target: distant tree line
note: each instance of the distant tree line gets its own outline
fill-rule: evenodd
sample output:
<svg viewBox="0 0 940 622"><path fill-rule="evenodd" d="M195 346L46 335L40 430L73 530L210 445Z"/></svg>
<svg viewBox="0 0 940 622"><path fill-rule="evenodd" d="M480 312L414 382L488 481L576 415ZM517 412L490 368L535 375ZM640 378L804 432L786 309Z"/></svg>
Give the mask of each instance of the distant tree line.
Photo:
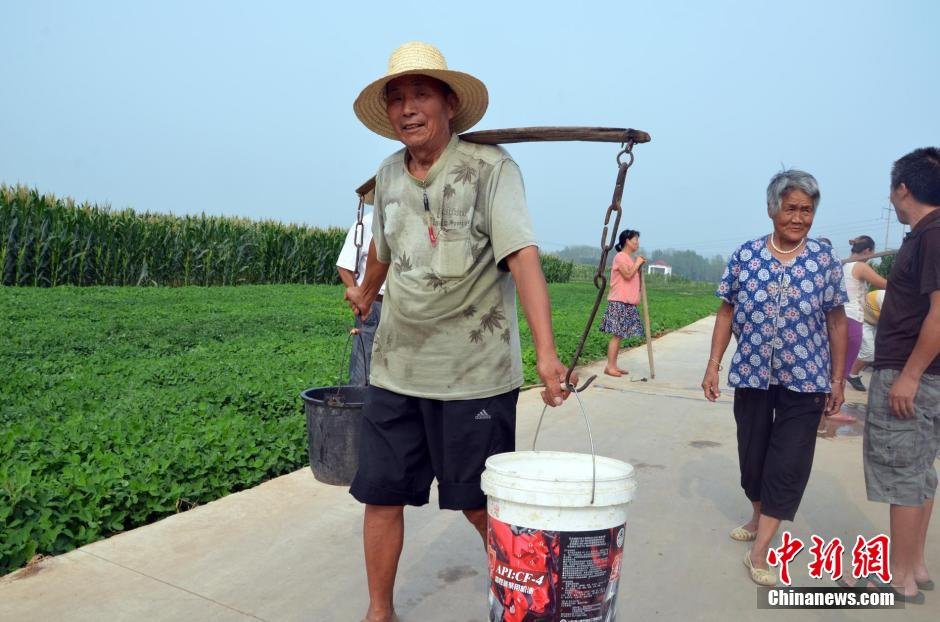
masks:
<svg viewBox="0 0 940 622"><path fill-rule="evenodd" d="M673 270L673 275L693 281L715 282L719 280L727 262L724 257L717 254L709 258L704 257L696 252L691 250L657 249L650 252L641 249L640 254L645 255L650 262L660 260L671 266ZM600 258L600 248L584 245L572 245L553 253L557 257L574 263L596 266ZM608 266L612 261L615 253L612 249L608 256Z"/></svg>

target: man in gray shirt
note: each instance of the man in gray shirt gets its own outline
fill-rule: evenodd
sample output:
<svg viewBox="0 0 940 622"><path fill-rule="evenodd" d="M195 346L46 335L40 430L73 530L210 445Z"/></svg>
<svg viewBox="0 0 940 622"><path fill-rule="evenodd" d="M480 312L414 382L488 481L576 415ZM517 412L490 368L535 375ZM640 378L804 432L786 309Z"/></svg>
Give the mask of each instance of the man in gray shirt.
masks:
<svg viewBox="0 0 940 622"><path fill-rule="evenodd" d="M364 544L370 601L366 621L396 620L392 593L403 540L403 506L427 504L432 480L437 478L440 508L461 510L485 539L486 511L479 480L487 456L515 449L515 407L523 376L515 301L517 290L532 333L545 404L556 406L568 395L561 387L567 370L557 357L552 330L549 298L526 206L521 172L503 148L466 143L456 136L482 118L488 103L486 87L472 75L448 69L441 53L428 43L407 43L392 53L387 74L365 87L353 106L358 118L371 130L406 146L385 160L376 175L373 235L364 283L348 289L346 297L357 314L366 316L382 282L387 277L385 301L373 348L371 382L364 407L359 470L349 492L365 506Z"/></svg>

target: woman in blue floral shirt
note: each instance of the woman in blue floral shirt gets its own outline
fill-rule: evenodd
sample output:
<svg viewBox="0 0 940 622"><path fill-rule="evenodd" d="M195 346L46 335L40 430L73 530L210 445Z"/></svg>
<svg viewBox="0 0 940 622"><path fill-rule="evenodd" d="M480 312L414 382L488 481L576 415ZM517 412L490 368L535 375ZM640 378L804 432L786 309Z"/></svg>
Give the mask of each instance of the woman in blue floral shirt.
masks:
<svg viewBox="0 0 940 622"><path fill-rule="evenodd" d="M743 560L754 583L774 586L777 575L769 568L766 555L782 520L793 520L809 478L820 417L836 414L842 406L847 325L843 305L847 301L840 262L831 254L831 248L807 237L821 196L814 176L799 170L786 170L772 177L767 190L768 213L773 223L773 232L741 244L732 254L715 295L722 299L713 332L710 355L702 385L706 398L713 402L720 396L719 379L720 363L733 333L737 343L728 374L728 385L734 389L734 406L742 487L753 508L751 520L730 532L733 540L754 542Z"/></svg>

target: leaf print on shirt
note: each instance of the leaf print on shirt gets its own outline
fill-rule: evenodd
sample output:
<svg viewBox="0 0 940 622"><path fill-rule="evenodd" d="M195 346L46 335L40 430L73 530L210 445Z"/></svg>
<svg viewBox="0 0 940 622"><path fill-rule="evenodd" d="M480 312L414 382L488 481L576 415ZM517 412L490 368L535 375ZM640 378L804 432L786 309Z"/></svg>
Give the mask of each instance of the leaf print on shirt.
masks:
<svg viewBox="0 0 940 622"><path fill-rule="evenodd" d="M465 309L461 313L464 318L470 318L476 313L477 309L475 305L471 304Z"/></svg>
<svg viewBox="0 0 940 622"><path fill-rule="evenodd" d="M445 221L445 215L447 212L447 200L455 196L456 192L452 186L448 183L446 183L442 191L442 203L440 215L440 222L439 224L441 231L448 229L448 227Z"/></svg>
<svg viewBox="0 0 940 622"><path fill-rule="evenodd" d="M406 253L403 252L401 256L395 261L394 268L397 274L401 274L409 271L413 268L412 264Z"/></svg>
<svg viewBox="0 0 940 622"><path fill-rule="evenodd" d="M509 328L507 328L501 333L500 337L503 342L507 344L510 344L511 340L511 332Z"/></svg>
<svg viewBox="0 0 940 622"><path fill-rule="evenodd" d="M479 344L483 342L483 337L484 333L483 329L475 329L470 331L469 336L469 340L473 343Z"/></svg>
<svg viewBox="0 0 940 622"><path fill-rule="evenodd" d="M457 165L451 170L451 174L454 178L455 183L460 182L466 184L473 183L476 171L471 163L464 161Z"/></svg>
<svg viewBox="0 0 940 622"><path fill-rule="evenodd" d="M492 334L497 329L503 328L501 322L505 317L502 310L498 304L495 304L490 307L489 311L482 316L480 320L481 329L487 330Z"/></svg>
<svg viewBox="0 0 940 622"><path fill-rule="evenodd" d="M478 261L480 256L486 248L487 245L485 241L478 244L474 243L471 247L471 254L474 263Z"/></svg>
<svg viewBox="0 0 940 622"><path fill-rule="evenodd" d="M440 289L446 291L445 286L447 282L434 272L426 272L423 277L425 279L427 286L435 290Z"/></svg>

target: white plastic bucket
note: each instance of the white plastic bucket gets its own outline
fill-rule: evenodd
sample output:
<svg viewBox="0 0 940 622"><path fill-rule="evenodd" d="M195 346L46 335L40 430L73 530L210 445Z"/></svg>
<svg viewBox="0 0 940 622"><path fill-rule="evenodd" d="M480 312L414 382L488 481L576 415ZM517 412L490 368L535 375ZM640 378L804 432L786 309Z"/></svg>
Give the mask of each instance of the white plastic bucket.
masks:
<svg viewBox="0 0 940 622"><path fill-rule="evenodd" d="M622 558L627 506L633 497L636 486L633 467L623 461L588 454L542 451L523 451L495 455L489 458L480 483L488 498L488 534L487 543L490 571L490 621L537 622L614 621L616 614L616 596Z"/></svg>

